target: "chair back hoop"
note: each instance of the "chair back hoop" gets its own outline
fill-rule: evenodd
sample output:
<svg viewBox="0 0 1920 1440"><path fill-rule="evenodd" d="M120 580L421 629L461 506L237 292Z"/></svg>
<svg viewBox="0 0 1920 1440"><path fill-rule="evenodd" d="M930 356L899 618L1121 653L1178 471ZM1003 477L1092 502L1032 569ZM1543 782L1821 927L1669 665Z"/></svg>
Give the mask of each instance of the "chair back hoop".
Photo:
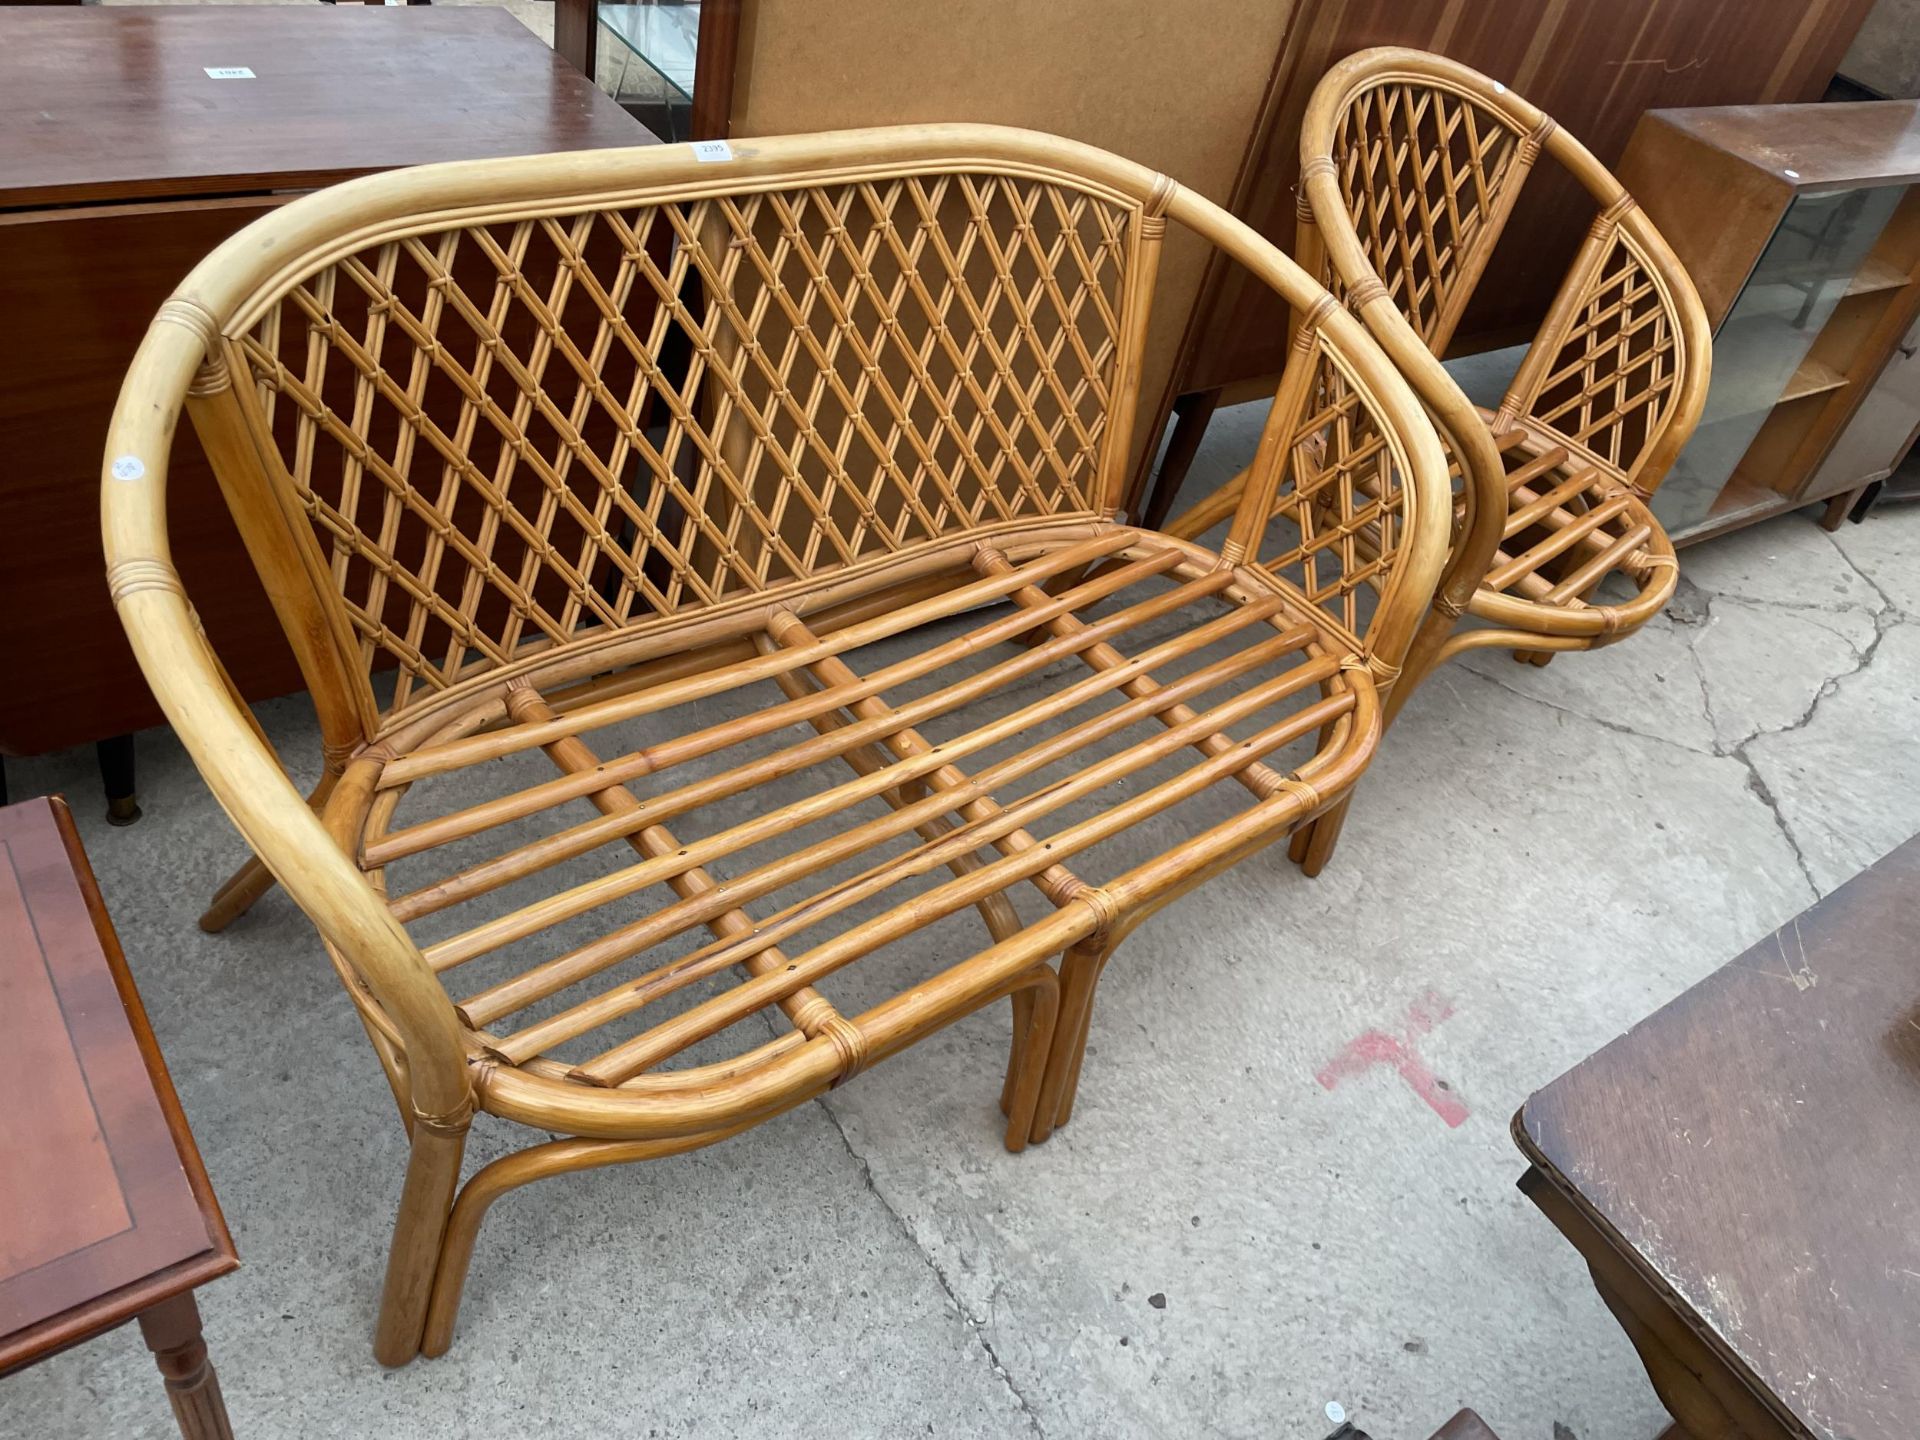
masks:
<svg viewBox="0 0 1920 1440"><path fill-rule="evenodd" d="M1614 177L1575 137L1505 85L1444 57L1398 47L1359 51L1331 69L1310 97L1301 137L1302 185L1312 233L1305 246L1384 341L1396 315L1432 356L1442 355L1483 276L1522 189L1543 153L1574 178L1596 202L1595 217L1493 421L1494 433L1524 425L1644 495L1656 487L1696 423L1705 397L1710 342L1704 309L1672 251ZM1467 475L1467 524L1491 530L1483 506L1505 515L1504 474L1493 447L1468 436L1471 407L1441 366L1411 365L1407 371ZM1396 360L1407 347L1388 343Z"/></svg>

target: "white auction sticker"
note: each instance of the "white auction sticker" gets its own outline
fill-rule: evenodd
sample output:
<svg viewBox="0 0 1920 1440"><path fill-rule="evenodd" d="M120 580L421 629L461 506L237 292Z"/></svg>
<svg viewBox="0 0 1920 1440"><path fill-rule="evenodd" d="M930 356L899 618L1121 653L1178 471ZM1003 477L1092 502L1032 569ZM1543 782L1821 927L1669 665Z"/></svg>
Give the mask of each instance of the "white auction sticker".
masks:
<svg viewBox="0 0 1920 1440"><path fill-rule="evenodd" d="M124 481L140 480L146 473L143 462L136 456L124 455L115 459L111 464L110 471L114 478Z"/></svg>
<svg viewBox="0 0 1920 1440"><path fill-rule="evenodd" d="M240 66L228 67L203 67L208 78L218 80L257 79L254 71L250 67Z"/></svg>
<svg viewBox="0 0 1920 1440"><path fill-rule="evenodd" d="M691 147L697 162L721 162L733 160L734 156L729 143L723 139L694 142Z"/></svg>

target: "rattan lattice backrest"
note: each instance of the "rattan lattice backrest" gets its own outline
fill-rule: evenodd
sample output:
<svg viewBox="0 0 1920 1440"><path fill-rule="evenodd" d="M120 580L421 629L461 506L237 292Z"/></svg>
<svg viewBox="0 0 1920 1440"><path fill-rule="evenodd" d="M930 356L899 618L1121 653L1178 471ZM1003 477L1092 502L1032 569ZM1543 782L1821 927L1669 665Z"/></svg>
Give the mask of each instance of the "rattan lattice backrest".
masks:
<svg viewBox="0 0 1920 1440"><path fill-rule="evenodd" d="M1347 213L1372 268L1403 315L1435 354L1443 353L1524 182L1532 154L1507 116L1461 95L1413 81L1383 81L1354 92L1336 119L1330 152Z"/></svg>
<svg viewBox="0 0 1920 1440"><path fill-rule="evenodd" d="M254 381L255 419L292 507L307 517L366 668L391 655L400 671L391 709L512 658L526 648L803 581L963 529L1100 510L1115 437L1110 419L1122 334L1138 207L1054 180L964 170L812 186L748 185L729 193L456 226L382 240L300 276L239 337L231 360Z"/></svg>
<svg viewBox="0 0 1920 1440"><path fill-rule="evenodd" d="M1358 52L1324 76L1310 103L1302 133L1302 176L1311 214L1302 249L1326 258L1325 277L1363 306L1380 287L1433 355L1442 354L1495 253L1501 231L1543 152L1572 175L1595 200L1597 215L1493 423L1496 433L1521 417L1552 430L1600 466L1645 492L1655 488L1693 424L1703 395L1707 329L1696 296L1670 251L1618 183L1574 138L1508 88L1450 60L1416 51L1386 48ZM1497 495L1498 473L1477 476L1474 497ZM1437 415L1445 409L1422 389Z"/></svg>
<svg viewBox="0 0 1920 1440"><path fill-rule="evenodd" d="M1407 458L1404 448L1340 352L1318 331L1324 310L1298 326L1286 376L1267 421L1250 485L1272 484L1271 498L1261 507L1269 522L1249 543L1253 559L1296 588L1356 638L1366 642L1380 592L1395 578L1413 497L1405 482Z"/></svg>

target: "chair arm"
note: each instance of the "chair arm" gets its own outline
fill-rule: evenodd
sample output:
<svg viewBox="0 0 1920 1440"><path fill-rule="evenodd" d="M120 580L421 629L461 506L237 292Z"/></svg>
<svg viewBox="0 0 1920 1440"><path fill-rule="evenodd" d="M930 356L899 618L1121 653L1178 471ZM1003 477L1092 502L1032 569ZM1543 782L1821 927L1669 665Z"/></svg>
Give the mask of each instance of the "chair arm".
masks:
<svg viewBox="0 0 1920 1440"><path fill-rule="evenodd" d="M212 326L199 311L185 314L170 304L149 328L123 385L108 432L102 487L102 528L108 578L115 605L147 682L221 805L251 846L327 939L350 958L400 1034L406 1050L414 1111L427 1119L462 1119L472 1102L459 1026L450 1002L416 947L289 780L230 692L202 635L170 558L166 532L165 483L168 457L186 390L205 362Z"/></svg>

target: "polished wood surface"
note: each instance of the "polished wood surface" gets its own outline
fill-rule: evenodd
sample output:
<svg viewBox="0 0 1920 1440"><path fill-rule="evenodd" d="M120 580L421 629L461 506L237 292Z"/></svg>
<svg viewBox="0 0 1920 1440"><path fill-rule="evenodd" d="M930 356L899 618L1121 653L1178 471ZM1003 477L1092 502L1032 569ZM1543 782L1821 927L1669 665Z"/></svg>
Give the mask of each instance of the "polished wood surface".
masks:
<svg viewBox="0 0 1920 1440"><path fill-rule="evenodd" d="M0 12L0 199L0 272L9 276L0 345L0 432L8 437L9 466L0 480L0 643L13 683L0 698L0 753L33 753L132 731L161 721L100 583L97 489L103 434L122 376L151 315L198 258L291 191L390 166L441 159L648 143L653 137L506 13L486 8L265 6ZM176 559L196 590L206 628L244 694L256 700L300 688L300 676L196 445L177 445L172 498ZM204 66L248 65L256 80L209 81Z"/></svg>
<svg viewBox="0 0 1920 1440"><path fill-rule="evenodd" d="M1915 1364L1915 1316L1920 1313L1920 838L1908 843L1528 1100L1514 1123L1516 1140L1535 1168L1531 1193L1586 1252L1607 1297L1640 1347L1677 1420L1703 1438L1725 1419L1752 1434L1902 1440L1920 1432L1920 1367ZM1705 1366L1706 1397L1686 1391L1686 1376Z"/></svg>
<svg viewBox="0 0 1920 1440"><path fill-rule="evenodd" d="M150 1307L236 1268L235 1252L64 801L39 799L0 809L0 1094L7 1096L0 1123L0 1369L3 1373L111 1327Z"/></svg>
<svg viewBox="0 0 1920 1440"><path fill-rule="evenodd" d="M276 202L263 198L0 214L0 272L10 276L5 329L34 343L0 345L0 428L16 461L0 477L0 646L19 682L0 694L0 753L31 754L157 724L159 713L140 679L104 588L91 580L99 552L96 492L101 438L122 373L155 309L201 254ZM261 698L300 688L301 679L204 461L190 442L178 444L174 504L179 564L205 587L204 621L247 695Z"/></svg>
<svg viewBox="0 0 1920 1440"><path fill-rule="evenodd" d="M8 207L314 187L359 173L428 161L641 143L634 123L509 14L494 8L348 6L84 7L74 9L0 8L0 204ZM214 79L207 68L251 68L254 79Z"/></svg>
<svg viewBox="0 0 1920 1440"><path fill-rule="evenodd" d="M1663 122L1700 143L1780 175L1799 193L1821 193L1884 184L1909 184L1920 180L1920 100L1798 105L1783 114L1780 108L1763 105L1701 106L1662 116Z"/></svg>

